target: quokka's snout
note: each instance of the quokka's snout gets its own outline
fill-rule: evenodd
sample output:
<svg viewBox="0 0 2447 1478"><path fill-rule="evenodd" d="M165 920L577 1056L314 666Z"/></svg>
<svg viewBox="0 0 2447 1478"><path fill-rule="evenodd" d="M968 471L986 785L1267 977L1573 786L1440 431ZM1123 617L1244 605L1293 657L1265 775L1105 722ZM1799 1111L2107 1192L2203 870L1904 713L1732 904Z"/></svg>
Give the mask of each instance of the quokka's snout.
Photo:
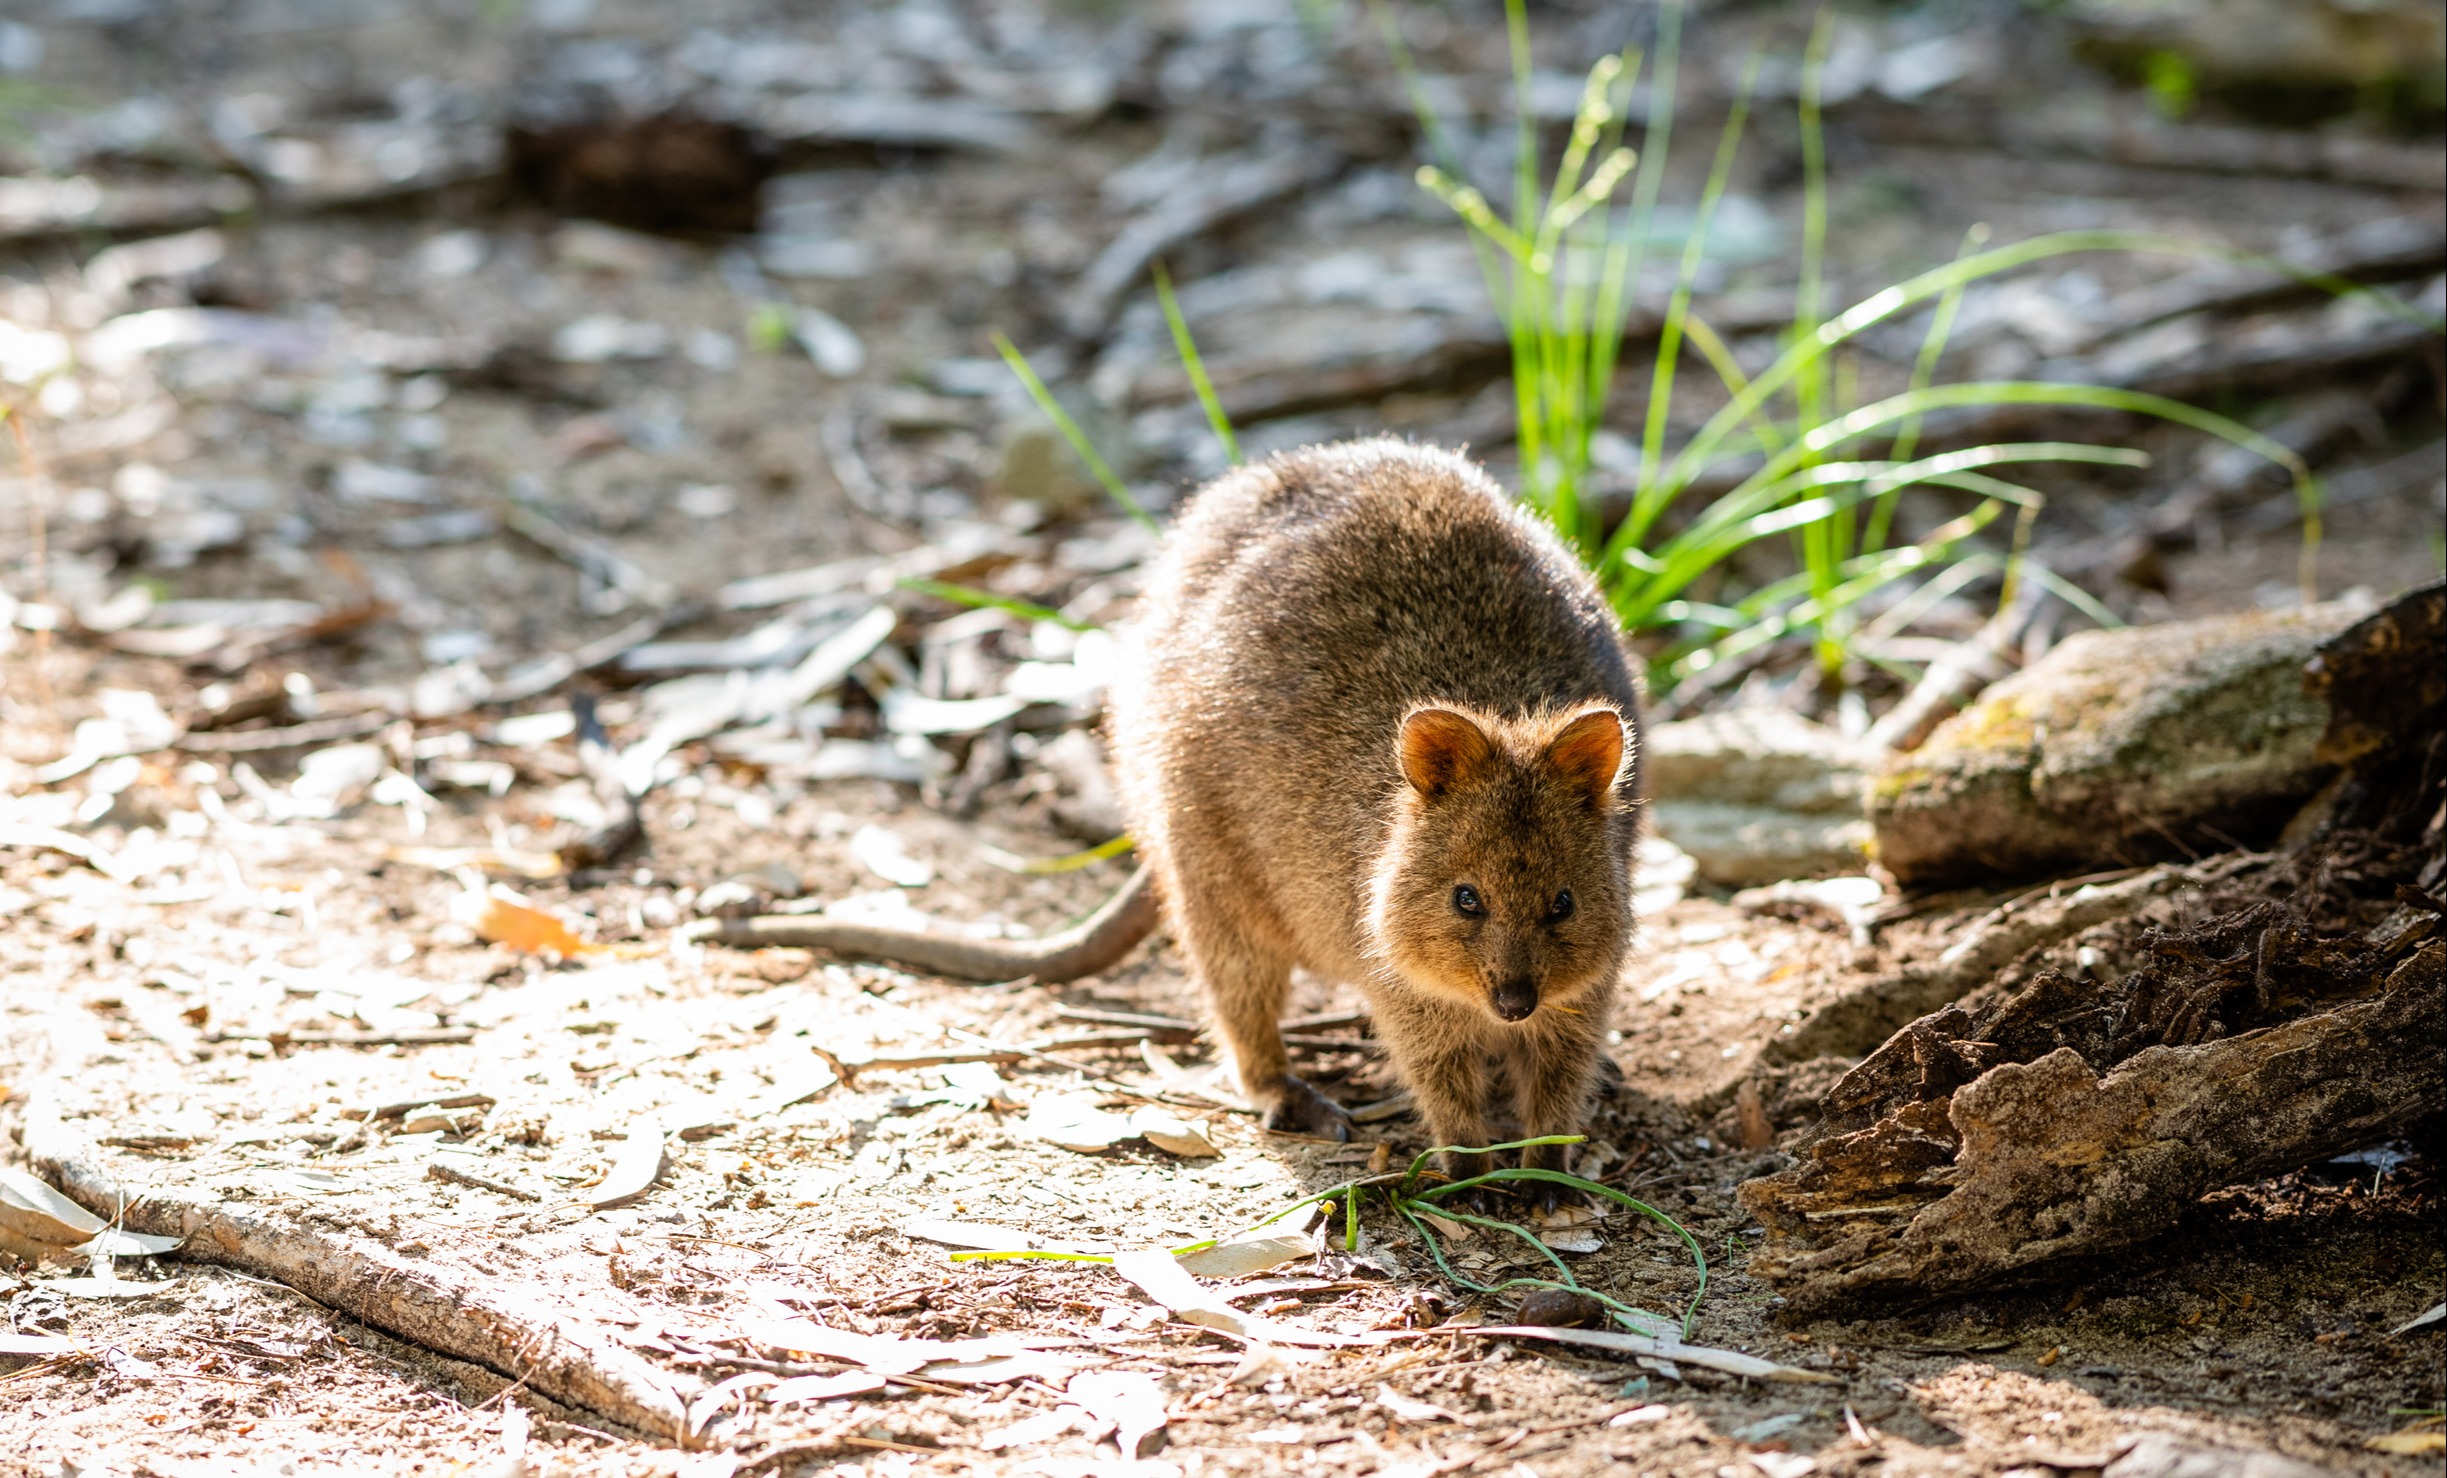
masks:
<svg viewBox="0 0 2447 1478"><path fill-rule="evenodd" d="M1540 994L1538 982L1532 977L1518 976L1502 980L1490 991L1490 1005L1496 1016L1507 1022L1517 1022L1528 1019L1538 1007Z"/></svg>

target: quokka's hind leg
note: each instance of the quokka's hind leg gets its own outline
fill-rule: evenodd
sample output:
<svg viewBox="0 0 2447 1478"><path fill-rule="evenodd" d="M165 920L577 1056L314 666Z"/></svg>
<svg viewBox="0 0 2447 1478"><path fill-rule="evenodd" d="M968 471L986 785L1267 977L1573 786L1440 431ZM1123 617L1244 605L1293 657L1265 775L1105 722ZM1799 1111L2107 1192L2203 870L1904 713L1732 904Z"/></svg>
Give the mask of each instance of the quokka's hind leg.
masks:
<svg viewBox="0 0 2447 1478"><path fill-rule="evenodd" d="M1181 941L1206 994L1215 1024L1232 1054L1244 1094L1259 1111L1266 1129L1348 1140L1352 1125L1345 1111L1291 1072L1279 1025L1289 990L1290 961L1255 939L1239 922L1187 903L1178 911Z"/></svg>

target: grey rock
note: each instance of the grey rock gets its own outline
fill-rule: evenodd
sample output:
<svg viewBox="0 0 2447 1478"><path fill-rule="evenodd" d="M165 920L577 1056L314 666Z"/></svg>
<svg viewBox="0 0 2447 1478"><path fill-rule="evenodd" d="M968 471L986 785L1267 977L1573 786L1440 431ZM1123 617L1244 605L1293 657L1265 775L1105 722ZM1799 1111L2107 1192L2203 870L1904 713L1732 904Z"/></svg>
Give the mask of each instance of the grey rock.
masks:
<svg viewBox="0 0 2447 1478"><path fill-rule="evenodd" d="M1867 778L1877 768L1877 751L1828 728L1782 710L1738 710L1691 720L1650 725L1643 733L1643 766L1654 830L1692 857L1702 878L1722 886L1747 887L1794 878L1859 872L1871 831L1861 815L1861 799Z"/></svg>
<svg viewBox="0 0 2447 1478"><path fill-rule="evenodd" d="M2327 706L2304 691L2303 668L2322 643L2368 613L2362 603L2333 602L2280 613L2256 613L2075 636L1940 726L1921 749L1894 757L1869 788L1867 806L1879 861L1904 884L1942 884L1982 877L2024 877L2085 867L2132 865L2157 858L2266 842L2332 770L2313 753L2327 721Z"/></svg>

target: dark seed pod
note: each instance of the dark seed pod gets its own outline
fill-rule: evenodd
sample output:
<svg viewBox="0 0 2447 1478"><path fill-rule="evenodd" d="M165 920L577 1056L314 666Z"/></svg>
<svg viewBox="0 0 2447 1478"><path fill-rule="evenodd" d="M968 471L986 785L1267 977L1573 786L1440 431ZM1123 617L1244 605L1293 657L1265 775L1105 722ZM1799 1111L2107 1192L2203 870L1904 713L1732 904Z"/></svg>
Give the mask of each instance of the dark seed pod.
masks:
<svg viewBox="0 0 2447 1478"><path fill-rule="evenodd" d="M1608 1323L1608 1308L1600 1300L1584 1292L1566 1289L1537 1289L1527 1294L1520 1303L1515 1322L1521 1325L1566 1328L1602 1328Z"/></svg>

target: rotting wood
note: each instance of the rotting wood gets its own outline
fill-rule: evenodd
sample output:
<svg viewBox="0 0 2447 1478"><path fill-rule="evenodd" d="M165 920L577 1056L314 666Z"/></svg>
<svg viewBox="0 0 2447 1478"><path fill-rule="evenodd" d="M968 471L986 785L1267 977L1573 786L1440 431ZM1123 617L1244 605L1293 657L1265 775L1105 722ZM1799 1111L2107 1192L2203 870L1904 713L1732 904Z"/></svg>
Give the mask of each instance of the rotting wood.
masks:
<svg viewBox="0 0 2447 1478"><path fill-rule="evenodd" d="M2054 1261L2126 1247L2170 1228L2203 1194L2363 1147L2434 1112L2447 1087L2447 909L2435 887L2447 869L2447 683L2437 679L2447 635L2447 585L2415 591L2324 643L2304 681L2337 700L2321 747L2350 767L2291 851L2271 859L2236 853L2190 914L2199 921L2140 935L2138 965L2114 980L2080 978L2046 967L2007 976L1910 1023L1824 1093L1821 1122L1790 1169L1742 1185L1739 1198L1769 1229L1749 1268L1782 1292L1795 1316L1948 1294L2038 1277ZM1977 978L2022 955L2010 907L1951 949L1940 965ZM2130 896L2171 871L2161 867L2110 886Z"/></svg>
<svg viewBox="0 0 2447 1478"><path fill-rule="evenodd" d="M2023 956L2098 925L2137 914L2158 900L2232 879L2270 860L2262 853L2234 853L2193 864L2162 864L2119 879L2085 883L2058 883L2017 895L1975 922L1932 964L1884 975L1821 1006L1791 1032L1772 1040L1763 1056L1786 1064L1824 1055L1849 1055L1867 1050L1912 1019L1962 997Z"/></svg>
<svg viewBox="0 0 2447 1478"><path fill-rule="evenodd" d="M2447 1079L2447 944L2432 942L2397 967L2379 996L2261 1031L2189 1047L2152 1046L2102 1076L2071 1046L1982 1073L1948 1097L1909 1104L1864 1129L1820 1141L1794 1169L1745 1184L1740 1199L1770 1230L1749 1269L1778 1288L1797 1317L1897 1297L1929 1297L2004 1282L2065 1257L2109 1251L2166 1231L2203 1193L2357 1148L2404 1127L2438 1101ZM1976 1065L1983 1042L1960 1042L1932 1030L1913 1043L1932 1073Z"/></svg>
<svg viewBox="0 0 2447 1478"><path fill-rule="evenodd" d="M653 1441L685 1446L685 1411L696 1384L674 1380L627 1349L604 1326L563 1315L494 1281L458 1277L440 1265L402 1255L370 1239L300 1222L273 1208L193 1199L178 1192L130 1192L39 1088L25 1113L21 1137L35 1167L70 1197L132 1230L184 1238L183 1254L276 1281L326 1306L433 1351L484 1366Z"/></svg>

